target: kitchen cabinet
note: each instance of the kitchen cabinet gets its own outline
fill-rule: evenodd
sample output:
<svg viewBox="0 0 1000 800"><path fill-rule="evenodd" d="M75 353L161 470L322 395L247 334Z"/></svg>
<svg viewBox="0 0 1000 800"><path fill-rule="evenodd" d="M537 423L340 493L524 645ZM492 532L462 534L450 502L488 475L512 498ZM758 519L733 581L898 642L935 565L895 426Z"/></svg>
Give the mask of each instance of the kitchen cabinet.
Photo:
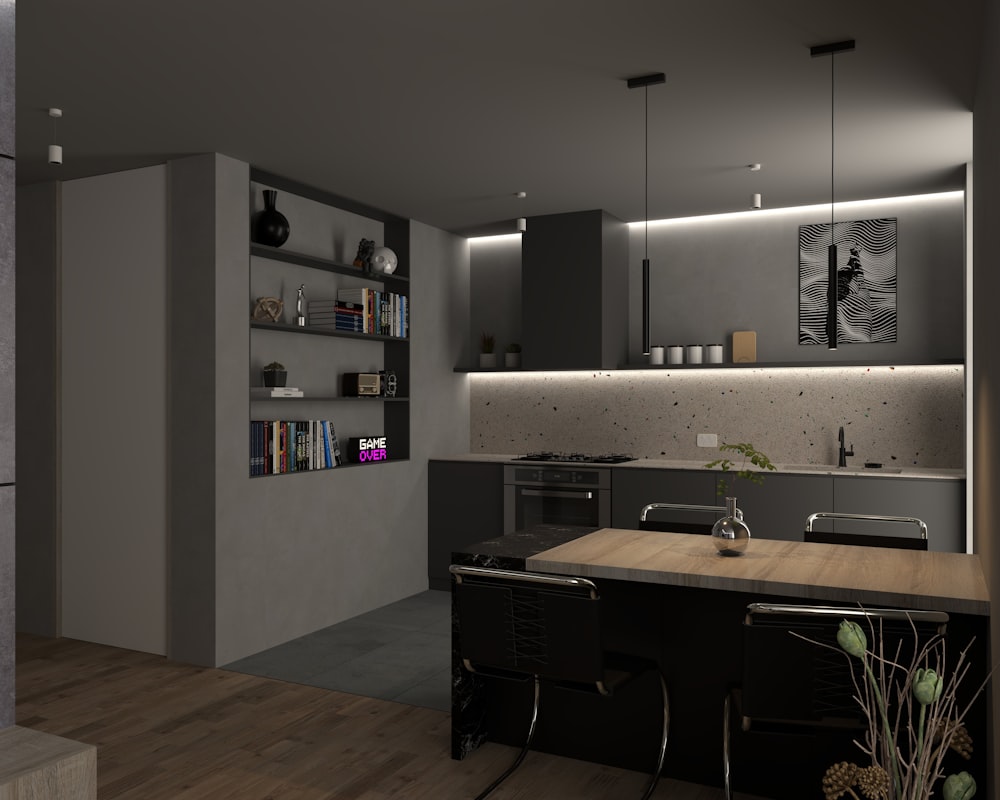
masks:
<svg viewBox="0 0 1000 800"><path fill-rule="evenodd" d="M834 484L841 479L823 475L810 476L768 473L763 484L756 484L743 479L737 479L733 487L731 472L727 479L737 498L738 506L743 512L752 537L792 541L802 541L807 517L813 512L834 510ZM716 481L722 477L721 473L716 473ZM717 497L718 501L724 502L722 497Z"/></svg>
<svg viewBox="0 0 1000 800"><path fill-rule="evenodd" d="M965 480L946 480L894 478L835 477L834 482L834 510L841 513L868 514L915 517L925 522L928 527L929 550L941 552L966 552ZM916 535L916 529L893 525L850 521L835 523L837 532L898 535Z"/></svg>
<svg viewBox="0 0 1000 800"><path fill-rule="evenodd" d="M638 529L641 511L644 506L651 503L673 503L703 505L721 505L715 494L715 476L707 470L699 471L619 468L612 471L612 528ZM686 530L689 525L710 525L715 521L710 514L699 512L683 512L659 510L651 514L650 520L676 522Z"/></svg>
<svg viewBox="0 0 1000 800"><path fill-rule="evenodd" d="M451 562L451 554L464 546L503 535L503 464L465 461L450 461L430 460L428 466L428 576L430 589L449 590L451 584L448 569Z"/></svg>

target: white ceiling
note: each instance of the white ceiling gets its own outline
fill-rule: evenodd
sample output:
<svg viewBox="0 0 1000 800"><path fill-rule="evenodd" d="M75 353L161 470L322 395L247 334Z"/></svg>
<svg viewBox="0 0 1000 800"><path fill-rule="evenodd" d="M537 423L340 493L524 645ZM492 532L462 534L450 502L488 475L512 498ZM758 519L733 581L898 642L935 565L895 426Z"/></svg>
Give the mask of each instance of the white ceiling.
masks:
<svg viewBox="0 0 1000 800"><path fill-rule="evenodd" d="M962 188L965 162L972 158L972 113L986 0L453 0L87 0L23 0L17 3L17 182L73 178L161 162L168 158L209 151L225 153L272 172L456 233L513 231L515 217L598 208L630 221L644 218L644 93L649 103L649 218L743 210L758 191L767 207L829 202L831 187L831 60L809 56L812 45L854 38L858 49L836 57L835 191L838 201ZM53 136L50 105L64 109L56 134L66 153L63 167L49 166L44 156ZM667 83L647 89L627 90L625 78L664 71Z"/></svg>

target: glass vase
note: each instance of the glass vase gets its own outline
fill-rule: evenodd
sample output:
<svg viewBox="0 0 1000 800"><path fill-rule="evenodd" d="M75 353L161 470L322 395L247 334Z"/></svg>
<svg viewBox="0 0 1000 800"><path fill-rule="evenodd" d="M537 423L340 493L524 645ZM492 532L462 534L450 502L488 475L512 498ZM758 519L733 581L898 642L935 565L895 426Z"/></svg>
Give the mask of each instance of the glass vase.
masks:
<svg viewBox="0 0 1000 800"><path fill-rule="evenodd" d="M746 551L750 538L750 530L743 520L742 513L737 507L737 497L725 497L726 515L715 522L712 529L712 539L719 553L724 556L740 556Z"/></svg>

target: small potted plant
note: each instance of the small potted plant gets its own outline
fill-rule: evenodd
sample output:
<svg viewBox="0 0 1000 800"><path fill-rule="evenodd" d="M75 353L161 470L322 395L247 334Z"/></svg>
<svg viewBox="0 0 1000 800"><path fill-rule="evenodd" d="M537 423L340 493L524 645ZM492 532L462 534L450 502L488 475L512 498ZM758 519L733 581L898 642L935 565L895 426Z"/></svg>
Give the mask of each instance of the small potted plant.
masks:
<svg viewBox="0 0 1000 800"><path fill-rule="evenodd" d="M263 386L268 387L282 387L286 386L287 376L287 372L285 368L281 363L275 361L265 365L262 369L262 378Z"/></svg>
<svg viewBox="0 0 1000 800"><path fill-rule="evenodd" d="M505 368L519 368L521 365L521 345L518 343L511 343L507 345L505 355Z"/></svg>
<svg viewBox="0 0 1000 800"><path fill-rule="evenodd" d="M496 354L494 353L495 341L494 334L483 332L480 337L480 349L479 364L480 368L489 369L496 368L497 364L496 359Z"/></svg>

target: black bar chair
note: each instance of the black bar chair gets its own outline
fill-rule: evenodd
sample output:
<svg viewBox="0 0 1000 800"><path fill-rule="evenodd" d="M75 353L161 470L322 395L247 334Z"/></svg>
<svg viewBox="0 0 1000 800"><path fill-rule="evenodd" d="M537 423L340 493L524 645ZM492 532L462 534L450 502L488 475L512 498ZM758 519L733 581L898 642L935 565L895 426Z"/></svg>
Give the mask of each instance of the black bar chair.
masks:
<svg viewBox="0 0 1000 800"><path fill-rule="evenodd" d="M856 736L867 724L863 711L855 699L855 684L851 669L860 669L859 662L849 660L836 644L836 634L842 620L854 620L868 633L870 624L881 634L886 654L892 654L901 642L904 655L934 637L944 635L949 618L946 613L931 611L753 603L747 607L743 625L742 682L725 696L723 730L723 779L726 800L732 800L732 761L733 725L737 720L742 733L760 732L764 738L784 733L799 735L822 729L846 731L848 739ZM823 647L812 642L824 642L834 649ZM795 637L794 632L812 641Z"/></svg>
<svg viewBox="0 0 1000 800"><path fill-rule="evenodd" d="M807 518L803 541L810 542L919 550L928 551L928 526L920 519L913 517L856 514L833 512L818 512L812 514ZM919 536L897 536L813 530L814 523L820 519L825 519L913 525L919 530Z"/></svg>
<svg viewBox="0 0 1000 800"><path fill-rule="evenodd" d="M459 620L459 653L467 670L490 676L534 681L534 699L527 739L512 765L475 798L481 800L495 790L523 761L532 743L538 718L541 683L592 691L608 696L629 681L652 669L659 675L663 713L662 735L655 770L641 800L647 800L653 793L662 769L669 729L669 700L665 681L657 663L651 659L607 651L602 647L600 598L596 585L588 579L454 565L449 568L454 578L455 601Z"/></svg>
<svg viewBox="0 0 1000 800"><path fill-rule="evenodd" d="M641 509L639 521L639 530L646 530L682 533L711 534L714 521L710 523L690 522L690 512L709 514L713 514L716 520L728 514L725 506L715 506L691 504L669 503L649 503ZM679 521L659 520L651 518L650 513L661 511L667 511ZM737 508L737 515L739 519L743 518L742 511Z"/></svg>

